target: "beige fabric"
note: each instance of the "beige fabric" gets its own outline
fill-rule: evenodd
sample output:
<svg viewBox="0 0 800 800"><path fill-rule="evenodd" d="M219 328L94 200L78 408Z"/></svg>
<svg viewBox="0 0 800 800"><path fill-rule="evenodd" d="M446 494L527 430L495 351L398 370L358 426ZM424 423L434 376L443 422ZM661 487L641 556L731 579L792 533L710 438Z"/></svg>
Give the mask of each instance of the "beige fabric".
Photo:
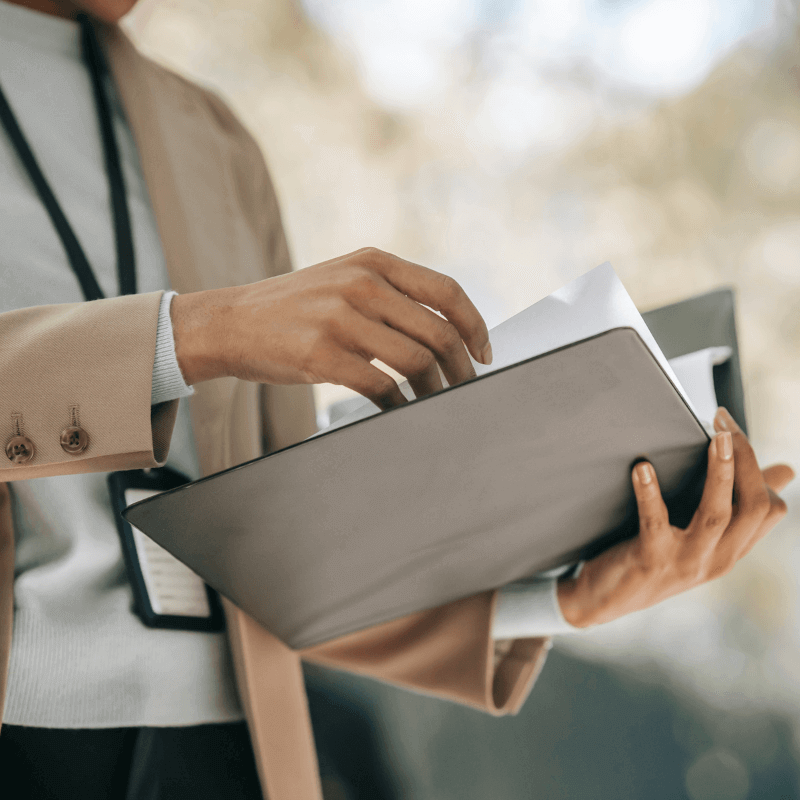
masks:
<svg viewBox="0 0 800 800"><path fill-rule="evenodd" d="M0 314L0 415L0 442L3 446L15 434L15 415L20 415L21 432L35 444L34 458L26 464L13 464L4 458L0 462L0 482L60 474L154 466L165 461L172 427L177 409L177 401L148 408L158 311L162 291L89 302L41 306ZM78 456L68 455L60 446L61 431L71 424L71 406L78 406L79 423L90 433L90 447ZM121 371L128 374L125 380L120 380Z"/></svg>
<svg viewBox="0 0 800 800"><path fill-rule="evenodd" d="M517 712L544 662L548 646L547 639L517 640L508 648L495 667L495 649L489 630L498 592L491 591L453 602L434 610L416 613L303 650L303 659L375 677L390 683L470 705L496 715Z"/></svg>
<svg viewBox="0 0 800 800"><path fill-rule="evenodd" d="M135 138L165 253L171 286L180 293L248 283L290 271L291 265L276 198L258 146L217 97L142 57L117 27L103 31L114 76ZM163 463L175 418L176 401L150 409L150 383L160 292L65 306L48 306L0 315L0 433L10 437L10 413L22 413L26 433L41 447L29 465L0 467L0 481L84 471L138 468ZM547 655L547 639L528 639L495 651L489 634L496 592L488 592L427 612L413 615L313 648L305 657L477 707L494 714L517 712ZM299 657L229 602L225 607L239 691L246 712L264 795L271 800L321 800L321 791ZM311 387L271 387L226 378L199 384L189 401L203 475L216 472L304 438L315 430ZM7 664L11 633L13 541L7 491L0 483L0 667ZM69 403L79 403L81 422L93 440L82 457L67 456L56 442Z"/></svg>
<svg viewBox="0 0 800 800"><path fill-rule="evenodd" d="M3 704L6 693L6 684L10 654L13 614L13 592L9 589L13 586L14 574L14 555L15 551L12 525L10 492L6 483L0 483L0 722L2 718L2 712Z"/></svg>

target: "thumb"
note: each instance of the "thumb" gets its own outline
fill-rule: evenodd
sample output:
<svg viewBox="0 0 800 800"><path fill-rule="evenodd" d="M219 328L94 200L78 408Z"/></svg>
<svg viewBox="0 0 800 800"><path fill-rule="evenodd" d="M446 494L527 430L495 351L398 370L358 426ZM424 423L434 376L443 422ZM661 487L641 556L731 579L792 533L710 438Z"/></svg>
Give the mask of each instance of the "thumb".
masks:
<svg viewBox="0 0 800 800"><path fill-rule="evenodd" d="M788 465L784 464L770 465L761 472L765 482L776 494L786 487L795 477L795 471Z"/></svg>

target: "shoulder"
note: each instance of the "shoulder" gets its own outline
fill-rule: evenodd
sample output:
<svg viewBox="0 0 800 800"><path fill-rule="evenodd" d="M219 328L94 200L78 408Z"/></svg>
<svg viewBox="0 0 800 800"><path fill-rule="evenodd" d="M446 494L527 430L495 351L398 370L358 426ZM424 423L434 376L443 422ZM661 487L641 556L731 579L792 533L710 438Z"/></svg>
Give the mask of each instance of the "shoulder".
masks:
<svg viewBox="0 0 800 800"><path fill-rule="evenodd" d="M229 152L235 156L238 148L242 155L250 160L263 164L263 156L256 139L216 90L180 74L166 65L143 53L118 25L103 26L103 35L110 60L115 68L117 76L131 76L145 85L148 94L171 107L179 106L183 111L199 117L232 145Z"/></svg>
<svg viewBox="0 0 800 800"><path fill-rule="evenodd" d="M142 53L118 26L104 26L103 35L109 62L118 86L128 101L126 109L132 122L134 117L139 120L140 144L146 139L160 138L169 142L167 149L174 160L189 163L182 153L189 139L206 154L203 168L218 177L220 190L235 207L237 215L250 233L248 243L260 249L261 261L271 275L291 271L291 260L283 229L278 199L260 147L253 135L214 88L200 84Z"/></svg>

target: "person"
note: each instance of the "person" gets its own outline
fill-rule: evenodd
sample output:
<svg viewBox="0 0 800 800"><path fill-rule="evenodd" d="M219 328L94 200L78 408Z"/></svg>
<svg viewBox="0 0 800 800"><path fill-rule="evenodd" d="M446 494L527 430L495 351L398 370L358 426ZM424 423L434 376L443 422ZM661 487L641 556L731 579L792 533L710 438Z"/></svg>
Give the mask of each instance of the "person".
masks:
<svg viewBox="0 0 800 800"><path fill-rule="evenodd" d="M225 633L147 628L134 613L106 480L107 473L173 466L196 479L293 443L315 432L311 384L325 382L346 385L385 409L406 402L393 379L370 363L376 357L406 376L418 396L441 389L438 367L451 384L474 377L473 362L492 361L487 325L454 279L370 247L293 273L276 198L258 146L219 97L143 57L116 24L137 0L0 0L0 83L3 126L0 137L0 241L0 427L6 459L0 467L0 693L5 699L0 745L0 780L22 796L141 797L214 796L303 800L321 796L300 662L301 657L504 715L519 710L542 667L553 632L599 624L643 608L725 573L787 513L778 493L794 476L787 464L761 470L747 438L722 408L717 415L702 503L686 531L671 527L651 464L638 464L632 474L641 534L585 563L580 573L542 581L527 594L505 586L294 653L227 600Z"/></svg>

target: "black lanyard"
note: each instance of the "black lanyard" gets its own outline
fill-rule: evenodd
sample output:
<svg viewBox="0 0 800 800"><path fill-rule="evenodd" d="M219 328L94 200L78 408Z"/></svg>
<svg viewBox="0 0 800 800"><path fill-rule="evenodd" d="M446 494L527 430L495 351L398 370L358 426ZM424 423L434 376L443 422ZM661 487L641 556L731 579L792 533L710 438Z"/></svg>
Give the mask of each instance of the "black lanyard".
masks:
<svg viewBox="0 0 800 800"><path fill-rule="evenodd" d="M82 55L91 75L95 104L100 124L106 170L109 181L111 202L113 214L117 255L117 268L121 295L136 293L135 263L130 218L119 154L114 132L110 105L103 82L106 65L100 46L89 18L82 14L77 17L81 27ZM79 281L86 300L100 299L104 297L83 249L44 176L0 86L0 119L48 214L64 247L69 262Z"/></svg>

